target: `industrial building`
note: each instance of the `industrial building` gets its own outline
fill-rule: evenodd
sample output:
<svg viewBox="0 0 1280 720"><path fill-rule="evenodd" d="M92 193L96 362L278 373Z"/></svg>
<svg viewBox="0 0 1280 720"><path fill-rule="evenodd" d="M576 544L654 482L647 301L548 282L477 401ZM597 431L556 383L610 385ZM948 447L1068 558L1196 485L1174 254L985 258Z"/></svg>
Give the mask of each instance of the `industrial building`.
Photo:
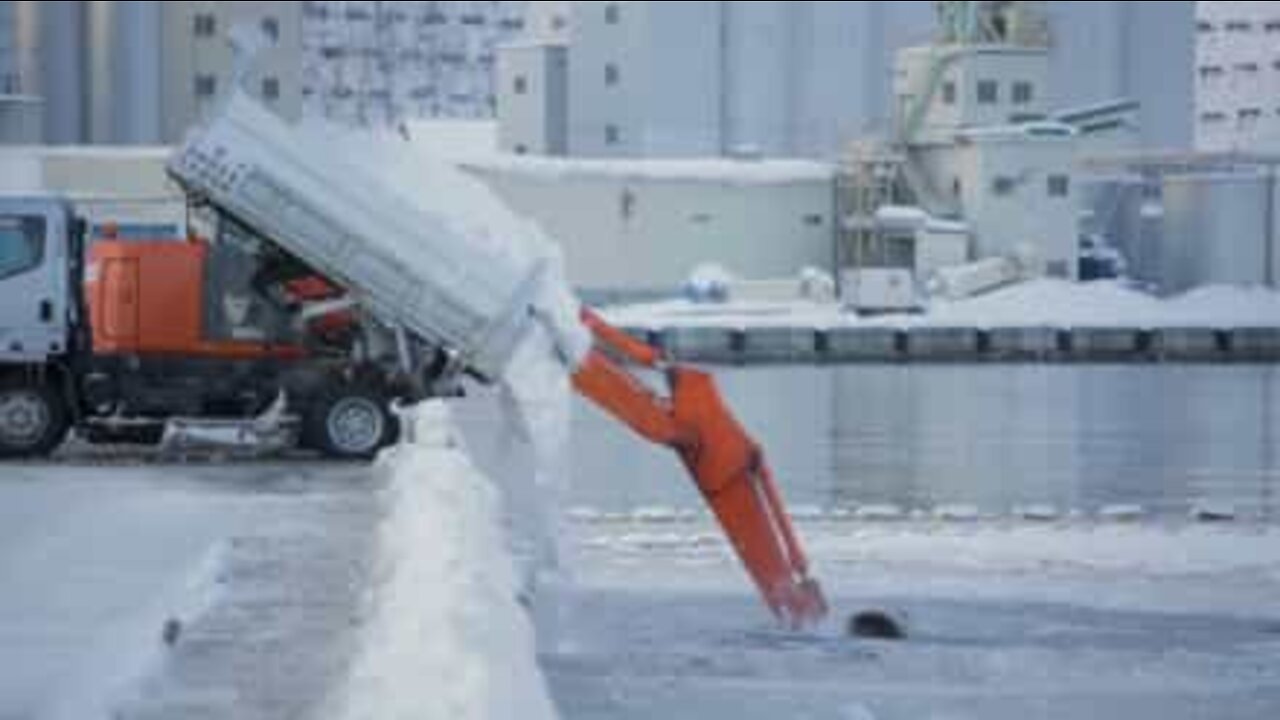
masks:
<svg viewBox="0 0 1280 720"><path fill-rule="evenodd" d="M321 116L356 125L390 125L420 117L490 117L493 113L494 46L521 30L525 2L289 2L133 1L89 2L72 0L57 2L0 2L0 132L16 106L25 110L24 127L31 125L30 112L37 112L38 133L7 132L9 139L66 144L152 144L177 142L237 80L250 93L285 117ZM253 66L236 69L229 39L233 34L254 50Z"/></svg>
<svg viewBox="0 0 1280 720"><path fill-rule="evenodd" d="M539 3L513 2L352 2L315 1L303 3L304 44L302 89L307 113L358 126L385 126L422 118L489 119L495 114L494 68L496 47L523 31L526 6Z"/></svg>
<svg viewBox="0 0 1280 720"><path fill-rule="evenodd" d="M534 219L563 246L570 280L592 300L636 299L671 294L700 264L721 261L734 273L748 279L790 276L807 267L830 268L834 228L833 167L822 163L803 161L683 161L637 159L604 162L530 157L507 157L470 162L466 165L517 211Z"/></svg>
<svg viewBox="0 0 1280 720"><path fill-rule="evenodd" d="M571 31L555 36L538 35L505 50L498 84L504 149L567 154L585 157L751 155L832 158L856 138L889 132L895 111L890 94L893 60L898 50L931 41L936 20L934 2L651 2L574 2L565 17ZM1048 2L1046 11L1054 34L1050 50L1051 108L1063 109L1122 98L1139 103L1140 147L1186 149L1192 144L1194 1L1164 2Z"/></svg>
<svg viewBox="0 0 1280 720"><path fill-rule="evenodd" d="M1199 3L1197 22L1196 121L1198 149L1214 152L1237 150L1268 152L1280 152L1280 2L1241 2L1214 0Z"/></svg>

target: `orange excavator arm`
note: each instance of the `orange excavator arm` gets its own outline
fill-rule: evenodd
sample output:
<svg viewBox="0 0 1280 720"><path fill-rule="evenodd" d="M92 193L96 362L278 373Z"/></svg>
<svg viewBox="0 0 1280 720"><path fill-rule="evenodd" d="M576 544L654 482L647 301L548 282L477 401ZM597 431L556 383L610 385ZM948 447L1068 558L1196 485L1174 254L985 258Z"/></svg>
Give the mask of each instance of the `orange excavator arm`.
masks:
<svg viewBox="0 0 1280 720"><path fill-rule="evenodd" d="M578 392L651 442L668 446L678 454L752 578L768 607L780 621L797 629L816 624L827 614L827 605L818 582L809 576L808 562L760 448L728 410L710 374L669 363L658 350L608 325L591 311L584 311L583 322L591 329L597 345L572 379ZM665 373L671 396L658 396L612 357L617 356L638 366Z"/></svg>

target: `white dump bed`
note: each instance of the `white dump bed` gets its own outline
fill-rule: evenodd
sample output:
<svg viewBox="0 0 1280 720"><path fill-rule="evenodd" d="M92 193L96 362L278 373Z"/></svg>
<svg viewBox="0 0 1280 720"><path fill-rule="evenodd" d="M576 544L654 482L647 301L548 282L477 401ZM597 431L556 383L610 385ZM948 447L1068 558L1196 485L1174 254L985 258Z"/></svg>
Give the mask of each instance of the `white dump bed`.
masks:
<svg viewBox="0 0 1280 720"><path fill-rule="evenodd" d="M207 125L194 131L170 163L170 172L180 183L343 286L383 323L404 329L433 344L457 351L467 368L490 380L499 378L528 327L529 309L545 266L536 252L514 252L481 225L483 218L459 222L458 213L483 214L456 207L458 201L430 191L477 182L451 167L432 168L432 182L417 183L394 171L395 158L354 157L349 147L338 147L336 138L287 124L249 98L237 94Z"/></svg>

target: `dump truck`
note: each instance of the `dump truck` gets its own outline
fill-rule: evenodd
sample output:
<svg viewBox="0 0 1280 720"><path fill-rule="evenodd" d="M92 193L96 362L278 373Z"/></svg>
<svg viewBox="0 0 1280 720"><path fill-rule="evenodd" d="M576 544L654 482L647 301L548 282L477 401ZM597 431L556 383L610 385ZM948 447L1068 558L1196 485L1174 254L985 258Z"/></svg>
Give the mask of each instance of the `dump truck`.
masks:
<svg viewBox="0 0 1280 720"><path fill-rule="evenodd" d="M577 392L645 439L676 451L771 611L785 624L799 628L820 620L828 610L761 449L728 410L710 373L673 363L662 352L619 331L557 289L555 260L536 243L485 242L486 234L435 211L420 195L431 190L399 179L392 160L353 162L237 92L175 152L168 169L195 211L209 218L212 237L145 242L100 238L85 252L82 227L64 202L25 200L0 207L0 454L28 456L52 452L73 425L92 440L191 438L234 443L299 442L340 457L368 457L396 437L392 402L412 403L454 392L466 378L484 384L503 380L532 332L544 333ZM667 392L658 392L642 373L662 378ZM501 231L520 234L533 226L508 225Z"/></svg>

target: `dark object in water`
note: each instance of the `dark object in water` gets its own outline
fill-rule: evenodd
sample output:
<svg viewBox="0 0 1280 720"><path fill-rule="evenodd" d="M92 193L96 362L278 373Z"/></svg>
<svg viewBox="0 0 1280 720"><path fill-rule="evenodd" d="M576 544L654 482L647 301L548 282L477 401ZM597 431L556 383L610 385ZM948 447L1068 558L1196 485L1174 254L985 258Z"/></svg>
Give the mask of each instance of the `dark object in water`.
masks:
<svg viewBox="0 0 1280 720"><path fill-rule="evenodd" d="M164 625L162 633L162 637L164 644L168 647L174 647L180 639L183 629L181 621L171 618Z"/></svg>
<svg viewBox="0 0 1280 720"><path fill-rule="evenodd" d="M888 612L884 611L865 611L851 615L847 627L847 633L850 637L879 640L905 640L907 636L905 623Z"/></svg>

